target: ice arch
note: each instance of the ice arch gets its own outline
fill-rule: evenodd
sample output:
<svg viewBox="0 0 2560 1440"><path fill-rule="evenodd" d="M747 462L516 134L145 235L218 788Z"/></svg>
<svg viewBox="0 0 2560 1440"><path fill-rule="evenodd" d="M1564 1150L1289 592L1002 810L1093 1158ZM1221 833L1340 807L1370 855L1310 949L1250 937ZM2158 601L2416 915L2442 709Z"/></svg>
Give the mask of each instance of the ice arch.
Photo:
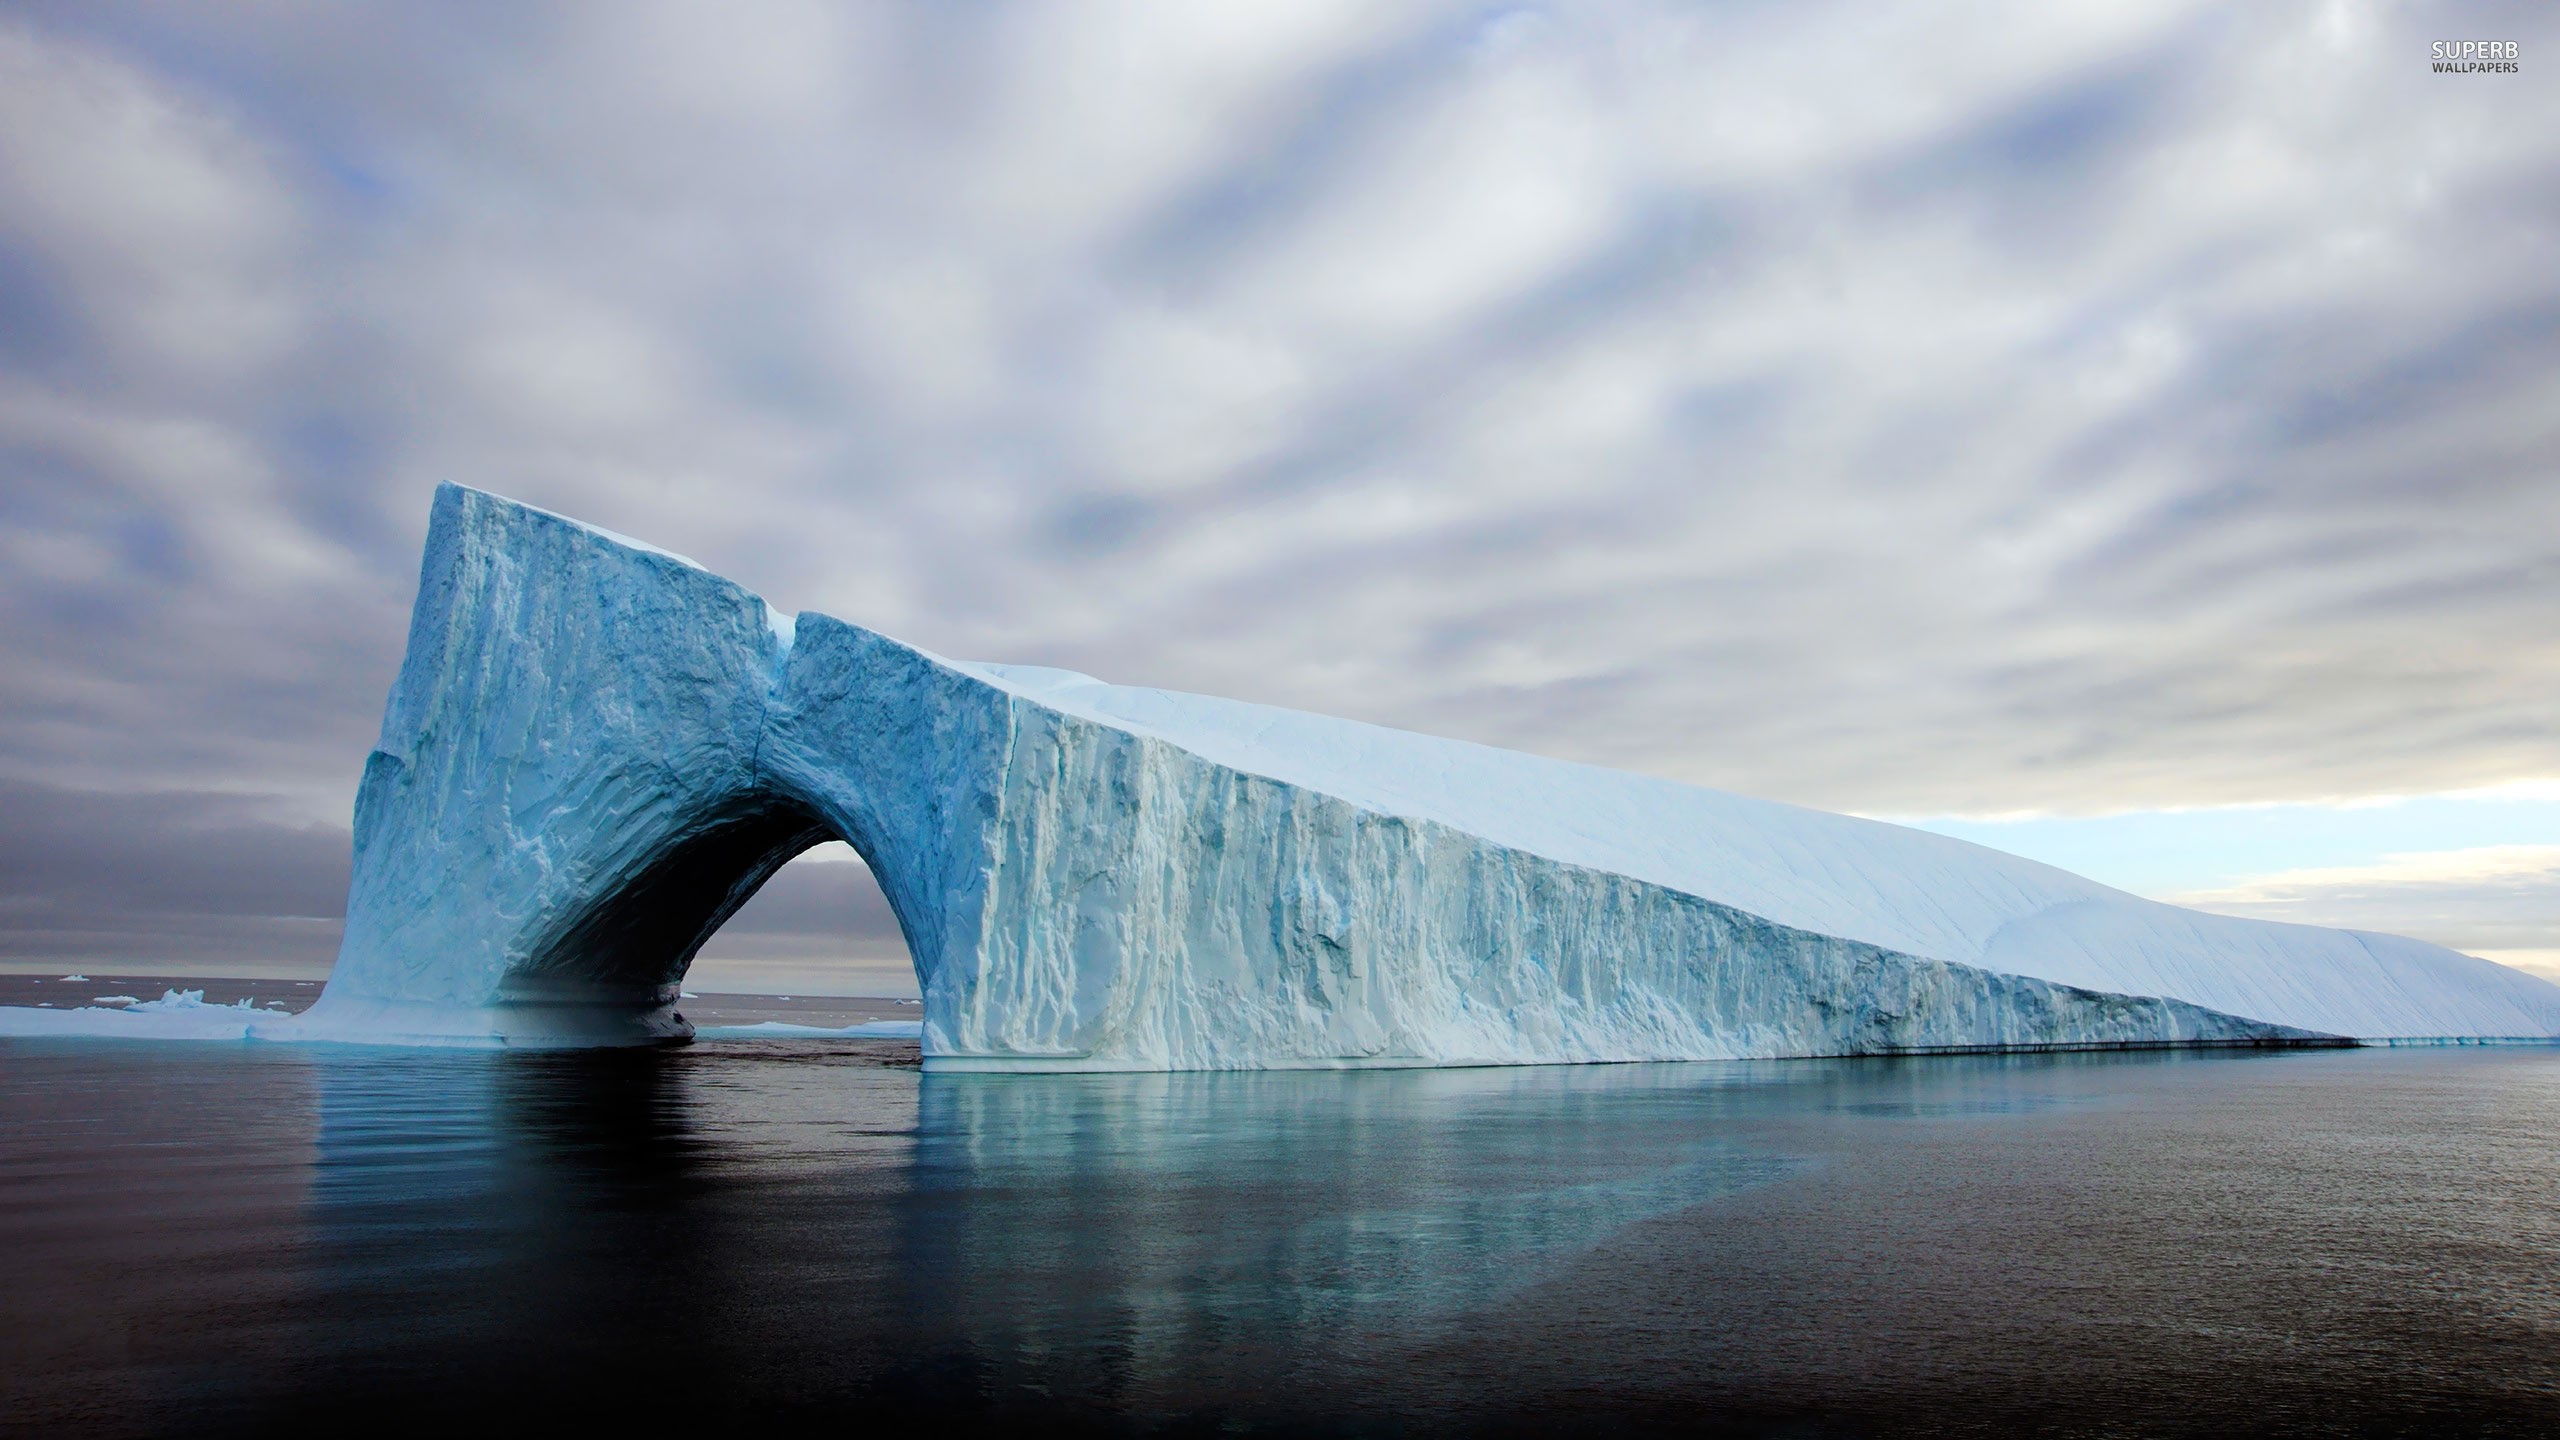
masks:
<svg viewBox="0 0 2560 1440"><path fill-rule="evenodd" d="M818 616L800 627L739 587L683 560L483 493L446 485L438 491L407 654L359 793L347 938L322 1007L325 1016L423 1038L546 1040L675 1038L689 1032L672 1007L685 966L725 920L792 856L827 839L843 839L870 863L923 974L972 896L970 843L984 811L983 766L1007 719L1000 703L957 704L944 692L966 683L911 649Z"/></svg>
<svg viewBox="0 0 2560 1440"><path fill-rule="evenodd" d="M496 497L449 485L438 490L407 655L360 789L346 942L314 1022L343 1034L469 1042L636 1042L689 1033L670 1003L686 964L723 919L800 848L837 836L868 861L901 925L922 992L929 1066L1036 1069L1492 1063L1873 1053L1951 1048L2278 1042L2330 1035L2549 1035L2560 1031L2560 988L2413 940L2224 919L2149 903L2047 867L1920 832L1317 716L1097 682L1068 672L955 663L823 615L790 616L684 559Z"/></svg>

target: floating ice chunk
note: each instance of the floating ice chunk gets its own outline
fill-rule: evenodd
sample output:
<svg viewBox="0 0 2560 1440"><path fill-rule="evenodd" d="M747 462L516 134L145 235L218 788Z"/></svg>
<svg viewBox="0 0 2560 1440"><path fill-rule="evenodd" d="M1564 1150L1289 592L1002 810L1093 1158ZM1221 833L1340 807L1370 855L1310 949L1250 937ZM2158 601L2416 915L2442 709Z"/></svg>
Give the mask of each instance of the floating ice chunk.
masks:
<svg viewBox="0 0 2560 1440"><path fill-rule="evenodd" d="M130 1006L140 1003L138 997L126 995L92 997L92 1005Z"/></svg>
<svg viewBox="0 0 2560 1440"><path fill-rule="evenodd" d="M173 988L165 990L163 996L157 1000L133 1004L131 1008L138 1013L146 1013L208 1008L204 1001L204 991L200 989L181 991Z"/></svg>

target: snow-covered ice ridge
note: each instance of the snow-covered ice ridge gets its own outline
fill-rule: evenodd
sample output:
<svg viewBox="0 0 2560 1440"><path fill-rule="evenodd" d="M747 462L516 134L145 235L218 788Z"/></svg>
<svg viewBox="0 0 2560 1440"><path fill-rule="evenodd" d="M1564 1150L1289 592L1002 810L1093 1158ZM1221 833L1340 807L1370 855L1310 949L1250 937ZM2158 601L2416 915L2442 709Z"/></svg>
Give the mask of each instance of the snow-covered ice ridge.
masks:
<svg viewBox="0 0 2560 1440"><path fill-rule="evenodd" d="M778 867L809 844L842 837L868 859L901 923L924 991L922 1045L933 1068L1118 1069L1463 1064L1830 1055L1978 1048L2560 1034L2560 986L2413 939L2221 918L2143 900L2052 868L1925 832L1353 722L1022 667L957 663L825 615L781 615L744 588L678 558L495 496L450 485L438 490L409 645L357 803L355 870L343 953L308 1029L355 1039L603 1044L683 1037L676 987L700 944Z"/></svg>

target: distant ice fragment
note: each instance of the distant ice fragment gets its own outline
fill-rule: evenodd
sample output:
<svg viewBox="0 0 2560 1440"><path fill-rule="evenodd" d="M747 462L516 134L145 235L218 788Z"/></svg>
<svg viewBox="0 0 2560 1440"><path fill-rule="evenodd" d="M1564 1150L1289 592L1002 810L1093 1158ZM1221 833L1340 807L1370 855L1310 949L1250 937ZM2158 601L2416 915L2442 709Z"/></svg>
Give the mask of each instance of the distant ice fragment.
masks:
<svg viewBox="0 0 2560 1440"><path fill-rule="evenodd" d="M0 1007L0 1037L71 1037L151 1040L317 1039L302 1029L297 1016L261 1013L244 1002L234 1005L206 1005L200 991L171 990L158 1000L114 1006L88 1006L71 1009Z"/></svg>
<svg viewBox="0 0 2560 1440"><path fill-rule="evenodd" d="M173 988L165 990L161 999L135 1004L130 1008L138 1012L156 1012L176 1010L206 1008L203 989L182 991Z"/></svg>
<svg viewBox="0 0 2560 1440"><path fill-rule="evenodd" d="M771 1021L748 1025L699 1027L695 1038L710 1040L777 1038L920 1038L921 1021L892 1021L861 1022L847 1027L819 1027Z"/></svg>

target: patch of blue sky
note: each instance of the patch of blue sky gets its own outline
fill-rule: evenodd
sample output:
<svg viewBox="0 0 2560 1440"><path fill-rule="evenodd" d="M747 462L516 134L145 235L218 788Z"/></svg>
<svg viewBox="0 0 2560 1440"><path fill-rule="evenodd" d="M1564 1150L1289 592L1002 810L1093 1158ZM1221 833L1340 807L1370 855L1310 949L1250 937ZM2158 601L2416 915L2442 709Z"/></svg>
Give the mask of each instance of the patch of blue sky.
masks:
<svg viewBox="0 0 2560 1440"><path fill-rule="evenodd" d="M2247 878L2295 870L2372 864L2393 855L2560 842L2560 783L2546 783L2338 804L2283 804L2131 812L2091 817L1961 818L1897 818L1899 822L2064 868L2140 895L2166 897L2223 887Z"/></svg>

